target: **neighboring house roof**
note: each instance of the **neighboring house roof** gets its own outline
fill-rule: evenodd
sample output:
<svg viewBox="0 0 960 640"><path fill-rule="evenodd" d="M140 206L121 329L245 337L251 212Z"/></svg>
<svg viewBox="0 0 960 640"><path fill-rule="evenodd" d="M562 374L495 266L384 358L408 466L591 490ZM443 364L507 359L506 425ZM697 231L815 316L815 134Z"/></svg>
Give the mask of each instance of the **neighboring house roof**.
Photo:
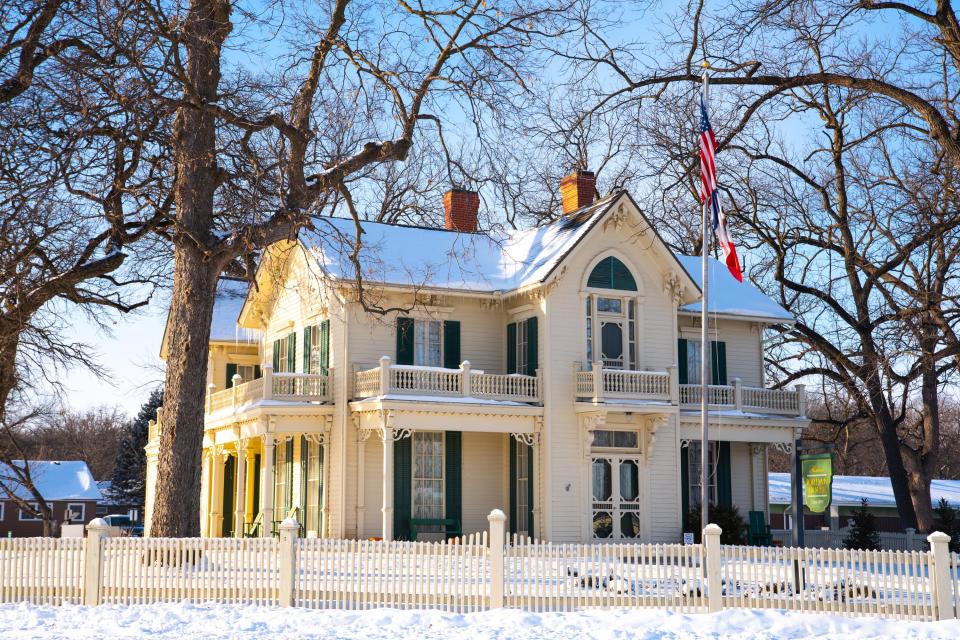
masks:
<svg viewBox="0 0 960 640"><path fill-rule="evenodd" d="M836 475L833 479L833 504L840 506L860 506L862 498L866 498L870 507L895 508L896 504L889 477L855 476ZM790 473L772 472L768 476L769 488L769 503L788 505L792 503ZM954 508L960 507L960 480L941 480L932 480L931 487L931 497L934 507L938 504L941 498L945 498Z"/></svg>
<svg viewBox="0 0 960 640"><path fill-rule="evenodd" d="M708 258L709 312L725 315L746 316L757 319L794 322L792 314L751 284L747 282L741 283L735 279L724 264L713 258ZM698 287L702 290L701 273L702 264L700 256L676 255ZM683 306L680 310L686 312L701 312L701 303L697 301Z"/></svg>
<svg viewBox="0 0 960 640"><path fill-rule="evenodd" d="M102 494L85 461L29 461L31 481L46 501L79 500L102 500ZM32 499L32 494L15 479L7 465L0 463L0 482L18 497L27 500ZM0 489L0 499L8 498L6 491ZM20 466L23 461L14 461L15 465Z"/></svg>

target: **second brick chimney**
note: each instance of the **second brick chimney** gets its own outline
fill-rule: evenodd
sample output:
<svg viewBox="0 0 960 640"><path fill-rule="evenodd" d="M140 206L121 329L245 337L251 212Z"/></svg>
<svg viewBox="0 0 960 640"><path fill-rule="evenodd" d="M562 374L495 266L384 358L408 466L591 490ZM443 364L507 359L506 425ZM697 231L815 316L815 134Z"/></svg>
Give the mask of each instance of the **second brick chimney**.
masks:
<svg viewBox="0 0 960 640"><path fill-rule="evenodd" d="M596 179L593 172L585 169L578 169L563 178L560 183L560 189L563 211L566 214L592 204L596 197Z"/></svg>
<svg viewBox="0 0 960 640"><path fill-rule="evenodd" d="M472 233L477 231L478 221L478 213L480 200L477 192L455 188L444 194L443 200L445 212L445 228L449 230Z"/></svg>

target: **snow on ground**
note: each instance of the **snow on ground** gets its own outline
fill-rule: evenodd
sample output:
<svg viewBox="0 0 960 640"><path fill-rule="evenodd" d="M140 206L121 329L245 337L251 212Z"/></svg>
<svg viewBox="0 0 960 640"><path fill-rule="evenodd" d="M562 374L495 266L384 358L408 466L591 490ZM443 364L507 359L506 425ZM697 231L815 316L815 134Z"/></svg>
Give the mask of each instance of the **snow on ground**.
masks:
<svg viewBox="0 0 960 640"><path fill-rule="evenodd" d="M716 614L681 614L658 610L597 610L568 613L533 613L515 610L504 610L462 615L430 611L402 611L387 609L360 611L325 611L211 604L191 605L186 603L128 606L103 606L95 608L71 606L0 605L0 639L9 640L67 638L71 640L130 638L175 638L179 640L207 639L314 638L345 640L476 640L492 638L499 640L616 640L632 638L647 640L743 638L787 640L803 638L825 638L851 640L878 638L915 639L956 638L960 633L960 620L929 623L790 613L772 610L729 610Z"/></svg>

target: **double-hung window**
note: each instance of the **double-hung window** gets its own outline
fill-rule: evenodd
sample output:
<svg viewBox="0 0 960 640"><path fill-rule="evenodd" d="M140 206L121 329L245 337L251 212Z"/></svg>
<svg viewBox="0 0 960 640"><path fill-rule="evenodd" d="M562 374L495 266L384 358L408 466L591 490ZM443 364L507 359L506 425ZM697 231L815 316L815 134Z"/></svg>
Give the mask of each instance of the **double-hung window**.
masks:
<svg viewBox="0 0 960 640"><path fill-rule="evenodd" d="M690 505L701 503L701 453L702 449L700 441L689 441L686 451L688 467ZM716 441L710 441L708 451L708 473L707 477L709 501L713 504L718 503L717 476L718 450Z"/></svg>
<svg viewBox="0 0 960 640"><path fill-rule="evenodd" d="M82 503L68 503L66 513L66 520L69 522L82 522L85 518L85 505Z"/></svg>
<svg viewBox="0 0 960 640"><path fill-rule="evenodd" d="M419 519L444 519L445 508L444 483L444 434L440 432L413 432L412 437L412 517ZM433 531L438 529L424 528L424 531Z"/></svg>
<svg viewBox="0 0 960 640"><path fill-rule="evenodd" d="M440 367L443 363L443 330L442 321L436 320L418 320L414 324L414 364L421 366L431 366Z"/></svg>
<svg viewBox="0 0 960 640"><path fill-rule="evenodd" d="M30 512L20 508L19 515L19 521L39 521L43 519L41 517L37 516ZM35 512L39 513L40 508L39 503L33 502L29 503Z"/></svg>

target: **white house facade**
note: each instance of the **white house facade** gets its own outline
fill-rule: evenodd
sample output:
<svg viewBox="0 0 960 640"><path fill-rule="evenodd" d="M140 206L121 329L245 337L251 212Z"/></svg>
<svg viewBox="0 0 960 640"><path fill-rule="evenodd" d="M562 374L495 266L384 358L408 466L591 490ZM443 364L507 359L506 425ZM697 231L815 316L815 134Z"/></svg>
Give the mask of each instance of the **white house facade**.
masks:
<svg viewBox="0 0 960 640"><path fill-rule="evenodd" d="M475 232L478 196L461 190L447 193L444 230L365 223L357 269L336 238L355 236L353 220L329 219L296 241L274 244L264 255L253 287L224 279L219 289L211 339L203 463L201 531L208 536L274 535L276 524L294 510L306 536L386 539L433 538L482 530L491 509L504 509L511 532L554 541L634 540L672 543L681 539L683 515L699 497L700 393L699 260L673 254L626 192L596 200L592 173L575 172L562 185L565 214L559 221L537 229L504 233ZM770 447L789 447L807 422L803 389L767 389L762 371L764 329L793 321L788 313L749 284L738 284L719 263L711 262L710 492L713 500L747 511L767 511L767 452ZM148 534L158 447L154 424L148 448Z"/></svg>

